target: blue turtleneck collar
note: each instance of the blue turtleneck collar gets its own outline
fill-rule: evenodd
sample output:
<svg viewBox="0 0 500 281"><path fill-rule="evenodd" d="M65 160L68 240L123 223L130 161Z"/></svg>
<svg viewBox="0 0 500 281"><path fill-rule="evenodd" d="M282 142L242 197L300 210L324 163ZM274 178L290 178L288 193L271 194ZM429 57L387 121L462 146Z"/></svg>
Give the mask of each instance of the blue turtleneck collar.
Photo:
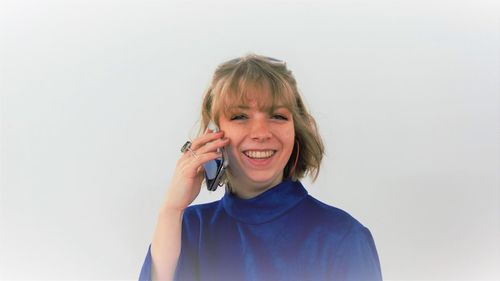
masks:
<svg viewBox="0 0 500 281"><path fill-rule="evenodd" d="M279 184L269 189L255 197L250 199L242 199L227 191L221 201L226 212L232 217L241 222L251 224L259 224L269 222L282 215L293 207L306 197L308 193L299 181L293 181L289 179L283 181Z"/></svg>

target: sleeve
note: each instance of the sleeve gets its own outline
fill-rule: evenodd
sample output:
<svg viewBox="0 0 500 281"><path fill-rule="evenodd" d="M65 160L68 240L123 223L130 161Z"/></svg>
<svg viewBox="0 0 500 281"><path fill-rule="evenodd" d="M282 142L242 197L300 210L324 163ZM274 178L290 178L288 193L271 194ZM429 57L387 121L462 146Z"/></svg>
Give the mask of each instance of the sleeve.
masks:
<svg viewBox="0 0 500 281"><path fill-rule="evenodd" d="M178 261L174 277L174 281L195 281L200 280L199 273L198 253L199 227L199 222L196 218L196 216L192 216L189 208L184 214L182 227L181 244L181 252Z"/></svg>
<svg viewBox="0 0 500 281"><path fill-rule="evenodd" d="M382 276L379 259L373 238L369 230L365 227L355 227L342 241L335 255L332 273L333 273L332 280L355 281L383 281Z"/></svg>
<svg viewBox="0 0 500 281"><path fill-rule="evenodd" d="M184 212L183 218L181 240L181 252L178 261L174 277L174 281L194 281L199 280L197 252L197 245L199 229L198 224L196 219L190 219L189 210ZM151 244L150 245L139 276L139 281L151 281L152 275L152 267Z"/></svg>
<svg viewBox="0 0 500 281"><path fill-rule="evenodd" d="M151 267L152 263L151 252L151 243L148 248L148 251L139 276L139 281L150 281L151 279Z"/></svg>

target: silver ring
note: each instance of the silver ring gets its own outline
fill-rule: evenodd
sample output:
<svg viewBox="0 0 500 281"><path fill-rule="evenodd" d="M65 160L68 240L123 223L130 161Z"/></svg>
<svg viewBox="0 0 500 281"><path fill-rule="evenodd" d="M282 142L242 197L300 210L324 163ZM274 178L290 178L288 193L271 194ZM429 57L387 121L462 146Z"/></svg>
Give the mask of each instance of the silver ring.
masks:
<svg viewBox="0 0 500 281"><path fill-rule="evenodd" d="M188 149L190 148L192 144L191 141L187 141L181 148L181 152L183 152L183 153Z"/></svg>
<svg viewBox="0 0 500 281"><path fill-rule="evenodd" d="M198 155L191 149L191 145L192 145L191 141L187 141L181 148L181 152L184 153L186 150L189 151L191 155L197 159L198 159Z"/></svg>

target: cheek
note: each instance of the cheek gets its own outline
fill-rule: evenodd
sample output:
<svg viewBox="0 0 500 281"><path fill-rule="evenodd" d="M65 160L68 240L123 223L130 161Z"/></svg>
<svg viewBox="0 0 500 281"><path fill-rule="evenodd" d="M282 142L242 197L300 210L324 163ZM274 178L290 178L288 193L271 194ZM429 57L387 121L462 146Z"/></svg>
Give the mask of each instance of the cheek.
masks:
<svg viewBox="0 0 500 281"><path fill-rule="evenodd" d="M229 128L225 130L224 131L224 138L228 138L229 140L229 145L232 146L237 146L240 141L241 136L237 129L233 128Z"/></svg>
<svg viewBox="0 0 500 281"><path fill-rule="evenodd" d="M231 130L229 131L225 131L224 138L228 138L229 140L228 144L226 147L227 151L232 155L238 153L238 148L239 144L241 141L238 136L237 132L235 130Z"/></svg>
<svg viewBox="0 0 500 281"><path fill-rule="evenodd" d="M286 131L288 132L283 132L283 137L284 143L285 143L293 148L295 141L295 132L293 127L290 129Z"/></svg>

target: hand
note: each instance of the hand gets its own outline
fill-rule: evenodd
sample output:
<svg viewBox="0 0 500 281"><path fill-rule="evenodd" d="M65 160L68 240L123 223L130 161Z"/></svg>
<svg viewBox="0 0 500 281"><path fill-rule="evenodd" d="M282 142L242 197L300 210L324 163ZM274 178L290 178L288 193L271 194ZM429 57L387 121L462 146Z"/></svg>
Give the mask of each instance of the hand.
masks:
<svg viewBox="0 0 500 281"><path fill-rule="evenodd" d="M192 141L191 149L196 155L195 157L190 151L186 150L178 160L176 164L176 168L165 198L163 209L175 210L182 211L192 203L199 194L204 176L203 164L209 161L220 157L221 155L216 149L221 148L229 143L229 139L223 139L224 133L222 131L215 133L208 129L205 134Z"/></svg>

